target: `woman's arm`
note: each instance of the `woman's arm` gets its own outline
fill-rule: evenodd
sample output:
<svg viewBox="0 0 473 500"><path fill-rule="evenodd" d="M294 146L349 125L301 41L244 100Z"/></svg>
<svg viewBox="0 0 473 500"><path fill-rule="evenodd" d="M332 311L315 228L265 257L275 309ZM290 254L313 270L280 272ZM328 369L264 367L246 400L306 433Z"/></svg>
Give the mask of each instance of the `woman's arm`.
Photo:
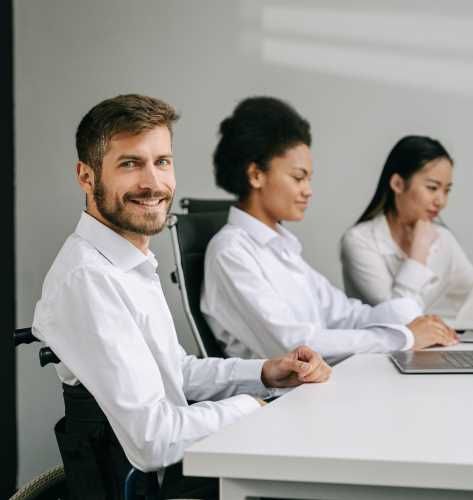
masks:
<svg viewBox="0 0 473 500"><path fill-rule="evenodd" d="M270 357L279 355L299 345L307 345L324 356L336 356L356 352L385 352L395 349L409 348L412 342L412 335L401 325L380 325L378 321L376 327L356 328L333 327L329 329L310 321L299 319L286 300L275 291L262 272L253 256L240 249L227 249L222 249L206 259L204 305L203 312L217 321L232 337L237 339L247 347L256 357ZM359 305L362 310L369 310L373 308Z"/></svg>
<svg viewBox="0 0 473 500"><path fill-rule="evenodd" d="M347 291L368 304L375 305L393 298L407 297L416 301L420 307L424 308L422 293L426 284L436 277L434 273L427 267L412 259L405 259L396 273L393 277L388 268L385 258L378 250L373 242L351 230L343 237L341 247L341 257L345 287Z"/></svg>

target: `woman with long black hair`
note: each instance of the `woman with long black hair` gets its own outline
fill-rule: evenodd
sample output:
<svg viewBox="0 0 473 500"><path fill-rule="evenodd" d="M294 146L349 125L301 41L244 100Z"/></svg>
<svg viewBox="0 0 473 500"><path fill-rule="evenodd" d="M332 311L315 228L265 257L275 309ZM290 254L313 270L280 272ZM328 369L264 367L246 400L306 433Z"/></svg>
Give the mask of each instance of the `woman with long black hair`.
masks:
<svg viewBox="0 0 473 500"><path fill-rule="evenodd" d="M386 160L373 198L354 226L347 231L342 239L341 255L346 293L373 305L395 297L410 297L416 300L425 312L435 314L452 321L473 288L473 266L450 231L440 222L439 215L446 205L452 185L453 159L439 141L423 136L405 136L393 147Z"/></svg>

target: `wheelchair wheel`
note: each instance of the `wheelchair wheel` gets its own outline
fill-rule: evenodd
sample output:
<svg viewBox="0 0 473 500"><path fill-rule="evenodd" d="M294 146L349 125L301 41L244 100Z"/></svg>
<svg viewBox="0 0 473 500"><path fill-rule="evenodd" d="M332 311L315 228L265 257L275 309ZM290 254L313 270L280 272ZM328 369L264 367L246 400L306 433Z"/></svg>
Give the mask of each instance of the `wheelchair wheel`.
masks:
<svg viewBox="0 0 473 500"><path fill-rule="evenodd" d="M15 493L9 500L67 500L69 497L67 491L64 469L62 465L59 465L43 473L32 480Z"/></svg>

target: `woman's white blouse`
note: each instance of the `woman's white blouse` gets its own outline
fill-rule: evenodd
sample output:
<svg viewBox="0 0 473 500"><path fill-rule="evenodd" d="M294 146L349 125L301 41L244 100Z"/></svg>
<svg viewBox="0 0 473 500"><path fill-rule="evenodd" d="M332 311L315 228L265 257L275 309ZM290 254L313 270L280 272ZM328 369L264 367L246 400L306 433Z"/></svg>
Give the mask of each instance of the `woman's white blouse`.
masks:
<svg viewBox="0 0 473 500"><path fill-rule="evenodd" d="M275 231L247 213L232 207L229 216L228 223L211 241L206 252L204 284L201 301L201 308L216 337L225 344L227 355L249 358L278 355L301 344L308 345L325 356L337 356L355 352L382 352L411 348L413 341L412 333L403 325L421 313L415 302L405 299L391 302L374 307L364 305L358 300L348 299L344 293L334 287L320 274L311 268L302 258L300 244L294 235L281 226Z"/></svg>
<svg viewBox="0 0 473 500"><path fill-rule="evenodd" d="M407 257L392 238L386 217L380 215L373 219L359 224L349 229L342 238L341 253L345 291L349 296L358 298L373 305L392 298L409 297L415 300L426 313L437 314L446 319L453 320L473 287L473 266L450 231L444 227L437 225L438 237L432 245L425 265Z"/></svg>

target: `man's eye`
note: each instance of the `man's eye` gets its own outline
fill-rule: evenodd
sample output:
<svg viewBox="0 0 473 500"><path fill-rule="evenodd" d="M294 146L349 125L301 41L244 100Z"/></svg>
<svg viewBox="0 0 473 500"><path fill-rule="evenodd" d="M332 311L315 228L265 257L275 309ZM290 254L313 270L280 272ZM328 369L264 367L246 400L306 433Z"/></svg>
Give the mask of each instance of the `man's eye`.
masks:
<svg viewBox="0 0 473 500"><path fill-rule="evenodd" d="M436 191L437 189L437 187L435 186L427 186L427 190L428 189L432 191Z"/></svg>
<svg viewBox="0 0 473 500"><path fill-rule="evenodd" d="M130 160L122 163L121 166L125 167L126 168L131 168L135 167L136 164L135 161Z"/></svg>
<svg viewBox="0 0 473 500"><path fill-rule="evenodd" d="M168 159L164 158L160 159L159 158L158 164L161 166L166 166L170 164L170 161Z"/></svg>
<svg viewBox="0 0 473 500"><path fill-rule="evenodd" d="M293 176L293 180L294 179L298 182L300 182L304 180L304 177Z"/></svg>

